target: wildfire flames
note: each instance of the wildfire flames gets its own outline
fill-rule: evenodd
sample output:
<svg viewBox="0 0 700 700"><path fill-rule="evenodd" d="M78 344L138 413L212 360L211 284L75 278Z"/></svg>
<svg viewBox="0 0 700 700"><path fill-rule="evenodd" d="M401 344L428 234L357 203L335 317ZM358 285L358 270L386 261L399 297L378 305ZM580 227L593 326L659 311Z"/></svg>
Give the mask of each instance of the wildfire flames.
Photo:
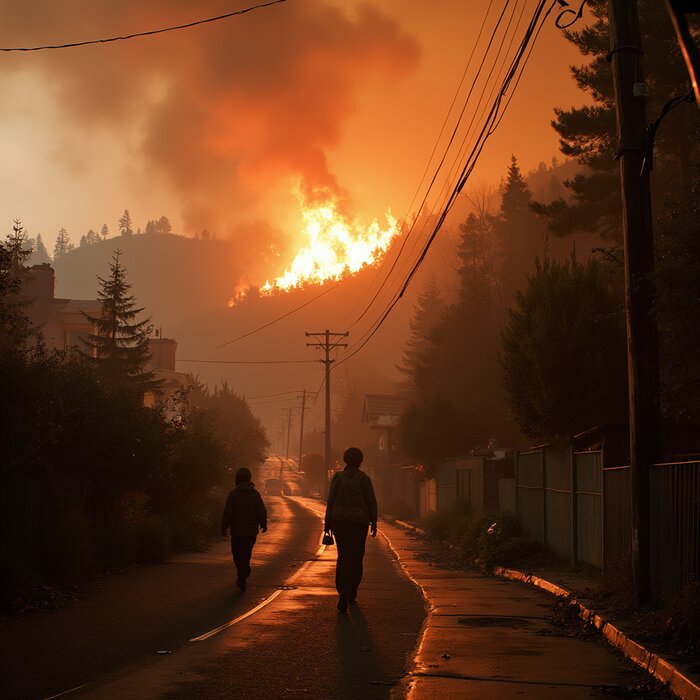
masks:
<svg viewBox="0 0 700 700"><path fill-rule="evenodd" d="M303 222L302 245L288 269L280 276L264 284L260 289L260 294L267 295L283 292L309 284L320 284L332 280L339 280L381 260L393 240L399 232L397 221L388 211L385 215L387 225L384 229L376 220L366 227L357 219L351 220L339 213L336 201L330 199L319 204L303 205L301 214ZM242 290L229 302L232 306L244 296L247 290Z"/></svg>
<svg viewBox="0 0 700 700"><path fill-rule="evenodd" d="M287 270L280 276L262 286L261 293L270 294L276 291L286 291L311 283L321 283L331 280L338 280L378 261L386 251L398 232L396 220L390 213L386 213L387 226L383 230L376 220L364 228L358 220L350 221L338 213L335 201L331 200L318 205L305 206L302 210L304 244Z"/></svg>

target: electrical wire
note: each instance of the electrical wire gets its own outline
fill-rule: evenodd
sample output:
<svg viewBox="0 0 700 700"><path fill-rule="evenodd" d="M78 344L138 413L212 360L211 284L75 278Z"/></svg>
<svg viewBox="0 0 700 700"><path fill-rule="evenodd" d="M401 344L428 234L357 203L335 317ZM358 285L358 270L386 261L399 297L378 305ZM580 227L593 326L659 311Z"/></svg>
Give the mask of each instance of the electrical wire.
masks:
<svg viewBox="0 0 700 700"><path fill-rule="evenodd" d="M416 217L404 238L396 258L379 288L358 318L351 324L350 328L354 327L367 313L376 300L392 274L406 246L420 215L425 206L426 202L443 166L449 150L453 143L482 70L509 4L509 0L507 0L504 5L492 32L483 57L473 81L463 103L461 111L443 154L435 170L417 213ZM454 103L464 81L464 76L468 70L475 51L481 37L491 7L490 3L476 41L473 46L463 76L452 104ZM424 219L424 225L419 235L424 231L425 223ZM447 116L445 122L449 117L449 111ZM438 140L442 134L441 130Z"/></svg>
<svg viewBox="0 0 700 700"><path fill-rule="evenodd" d="M432 149L421 177L403 217L402 221L405 223L411 211L425 180L436 152L445 130L469 70L473 57L480 40L494 1L490 0L476 39L473 45L459 83ZM416 221L425 203L429 190L429 188L409 228L403 239L396 258L387 274L386 281L394 269L405 247L407 240L410 236ZM369 292L369 290L378 277L388 260L386 255L378 267L372 282L365 290L355 306L346 317L347 319L353 316L355 312ZM370 303L370 306L376 298L384 283L382 284ZM355 325L360 319L358 318L351 326Z"/></svg>
<svg viewBox="0 0 700 700"><path fill-rule="evenodd" d="M334 369L356 355L369 341L384 323L393 309L404 294L422 263L442 226L446 217L471 174L489 137L493 134L500 123L523 73L543 25L556 4L557 0L553 1L546 13L542 17L547 0L539 0L524 36L512 61L509 70L502 83L501 88L492 105L487 118L480 132L476 142L465 163L459 178L450 195L420 255L406 277L400 289L378 319L344 358L335 365ZM515 83L502 111L501 109L502 101L515 78Z"/></svg>
<svg viewBox="0 0 700 700"><path fill-rule="evenodd" d="M31 47L0 47L1 52L33 52L51 50L67 49L99 44L104 44L130 40L136 38L151 36L186 29L205 24L212 23L283 3L288 0L270 0L270 1L220 15L173 26L129 34L104 38L67 43L35 46Z"/></svg>
<svg viewBox="0 0 700 700"><path fill-rule="evenodd" d="M239 341L255 334L273 325L299 311L330 292L339 286L341 282L339 281L330 287L324 290L304 303L287 312L275 319L238 337L214 347L213 350L216 350Z"/></svg>
<svg viewBox="0 0 700 700"><path fill-rule="evenodd" d="M177 358L178 362L200 363L209 364L233 364L237 365L258 364L286 364L309 363L315 362L318 360L237 360L223 360L189 359L183 359Z"/></svg>

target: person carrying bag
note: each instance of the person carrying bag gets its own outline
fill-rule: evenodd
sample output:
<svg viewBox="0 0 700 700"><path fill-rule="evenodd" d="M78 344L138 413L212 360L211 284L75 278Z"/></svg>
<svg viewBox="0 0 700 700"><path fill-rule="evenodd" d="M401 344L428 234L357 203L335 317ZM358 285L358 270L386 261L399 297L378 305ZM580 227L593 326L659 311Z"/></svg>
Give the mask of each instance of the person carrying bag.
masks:
<svg viewBox="0 0 700 700"><path fill-rule="evenodd" d="M371 479L368 475L360 470L364 455L359 448L349 447L342 456L346 464L344 471L335 474L330 486L323 531L334 536L338 551L336 571L336 586L339 596L337 607L340 612L346 612L349 603L355 603L358 589L363 575L363 562L368 526L374 538L377 531L377 503Z"/></svg>

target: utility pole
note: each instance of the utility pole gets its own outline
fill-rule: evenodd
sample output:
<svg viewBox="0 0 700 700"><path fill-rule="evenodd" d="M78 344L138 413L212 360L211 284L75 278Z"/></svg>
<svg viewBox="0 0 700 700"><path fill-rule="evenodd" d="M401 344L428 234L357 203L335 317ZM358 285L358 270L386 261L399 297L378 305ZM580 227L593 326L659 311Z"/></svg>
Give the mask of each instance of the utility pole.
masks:
<svg viewBox="0 0 700 700"><path fill-rule="evenodd" d="M306 332L306 337L313 337L317 338L317 342L307 343L307 347L317 347L325 350L325 359L320 360L325 366L325 453L324 458L325 462L326 474L331 469L331 403L330 374L331 364L335 361L330 358L331 350L338 347L347 348L347 343L334 342L336 338L345 338L349 336L349 332L332 332L325 330L324 332L312 333Z"/></svg>
<svg viewBox="0 0 700 700"><path fill-rule="evenodd" d="M302 467L303 447L304 424L304 420L306 407L306 391L304 388L301 400L300 432L299 445L299 470L301 471Z"/></svg>
<svg viewBox="0 0 700 700"><path fill-rule="evenodd" d="M289 458L290 436L292 419L292 415L294 408L288 408L284 409L287 414L287 419L286 417L287 422L286 447L286 454L285 458L287 459Z"/></svg>
<svg viewBox="0 0 700 700"><path fill-rule="evenodd" d="M658 458L660 422L658 344L657 328L653 313L655 305L654 258L650 184L648 168L643 168L647 137L647 124L645 112L646 86L643 81L641 40L636 0L609 0L610 53L613 72L622 199L628 365L632 515L632 559L635 605L649 602L651 595L650 566L649 466Z"/></svg>

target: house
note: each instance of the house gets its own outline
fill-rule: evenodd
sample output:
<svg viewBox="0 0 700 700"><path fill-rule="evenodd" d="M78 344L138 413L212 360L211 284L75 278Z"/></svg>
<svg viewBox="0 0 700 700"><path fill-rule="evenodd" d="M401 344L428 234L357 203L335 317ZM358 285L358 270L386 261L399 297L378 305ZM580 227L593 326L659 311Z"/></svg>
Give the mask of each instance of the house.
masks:
<svg viewBox="0 0 700 700"><path fill-rule="evenodd" d="M84 316L83 312L95 316L101 314L102 304L98 299L80 300L55 297L55 270L47 263L30 267L28 278L24 286L24 294L30 303L27 309L27 315L32 325L39 329L49 350L68 350L73 347L84 347L84 338L97 330Z"/></svg>
<svg viewBox="0 0 700 700"><path fill-rule="evenodd" d="M149 339L150 360L144 368L148 371L153 371L153 378L160 383L157 389L147 391L144 397L144 404L149 407L158 404L163 406L166 416L171 419L178 418L181 414L183 394L192 383L193 379L191 375L176 371L176 357L177 343L174 339L161 337Z"/></svg>
<svg viewBox="0 0 700 700"><path fill-rule="evenodd" d="M364 398L362 421L368 423L371 430L376 430L378 434L376 445L379 458L379 466L386 466L398 462L398 451L396 434L401 416L406 406L406 401L404 397L396 395L367 394Z"/></svg>
<svg viewBox="0 0 700 700"><path fill-rule="evenodd" d="M95 299L71 299L55 297L55 272L51 265L44 263L30 267L28 278L24 285L24 296L30 302L27 308L27 315L32 325L40 331L48 350L87 349L84 340L88 335L98 332L95 326L85 317L84 312L96 318L102 311L102 301ZM150 359L145 369L154 371L154 379L160 380L160 387L156 390L146 392L143 403L148 406L163 404L167 417L174 418L179 415L181 406L178 400L180 393L189 386L192 380L190 375L176 371L176 356L177 342L173 339L157 337L149 339Z"/></svg>

